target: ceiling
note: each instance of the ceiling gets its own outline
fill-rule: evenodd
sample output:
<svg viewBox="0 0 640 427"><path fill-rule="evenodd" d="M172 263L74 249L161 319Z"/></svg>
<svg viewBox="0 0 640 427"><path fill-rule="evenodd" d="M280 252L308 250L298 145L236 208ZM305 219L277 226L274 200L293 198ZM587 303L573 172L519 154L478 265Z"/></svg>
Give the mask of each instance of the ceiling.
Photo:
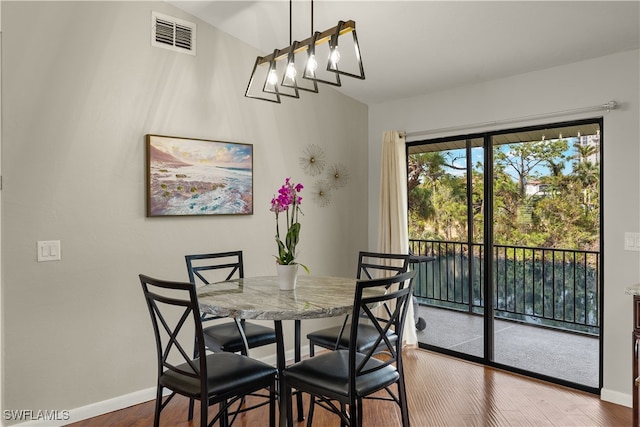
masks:
<svg viewBox="0 0 640 427"><path fill-rule="evenodd" d="M491 80L640 48L640 1L359 1L315 0L313 4L314 30L322 31L335 26L339 20L355 20L366 79L343 78L340 92L369 105ZM174 0L168 2L255 47L265 55L289 45L289 0L261 1L196 1ZM311 36L311 0L294 0L292 6L292 40L301 40ZM252 70L247 69L247 81Z"/></svg>

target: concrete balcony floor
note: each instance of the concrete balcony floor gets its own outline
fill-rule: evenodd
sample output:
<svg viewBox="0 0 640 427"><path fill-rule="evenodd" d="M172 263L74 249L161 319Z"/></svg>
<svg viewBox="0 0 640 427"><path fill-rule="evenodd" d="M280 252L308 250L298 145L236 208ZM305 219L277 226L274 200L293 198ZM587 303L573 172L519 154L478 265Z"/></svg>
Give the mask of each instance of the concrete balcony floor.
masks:
<svg viewBox="0 0 640 427"><path fill-rule="evenodd" d="M597 337L582 335L501 320L496 320L494 324L495 330L495 362L594 388L599 388L599 341ZM418 315L426 321L426 329L417 332L419 342L479 357L483 357L483 317L434 307L419 306Z"/></svg>

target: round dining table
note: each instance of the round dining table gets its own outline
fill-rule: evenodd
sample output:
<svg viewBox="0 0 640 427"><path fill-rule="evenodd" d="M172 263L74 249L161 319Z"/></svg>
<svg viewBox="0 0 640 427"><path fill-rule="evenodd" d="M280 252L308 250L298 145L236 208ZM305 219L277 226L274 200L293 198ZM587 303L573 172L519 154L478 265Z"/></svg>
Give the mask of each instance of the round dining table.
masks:
<svg viewBox="0 0 640 427"><path fill-rule="evenodd" d="M356 278L302 275L297 278L296 288L292 290L280 290L278 276L249 277L214 283L199 287L197 293L201 312L220 317L240 319L273 320L276 334L276 356L278 372L282 372L286 365L282 320L295 320L295 340L294 349L296 362L301 360L300 348L301 344L300 329L300 320L322 318L351 314L355 298ZM279 423L281 427L287 426L286 413L289 402L279 399L280 410ZM302 421L301 397L298 393L298 419Z"/></svg>
<svg viewBox="0 0 640 427"><path fill-rule="evenodd" d="M214 283L199 287L197 291L201 311L215 316L265 320L297 320L337 316L350 313L354 302L356 278L300 275L297 279L296 289L290 290L279 290L278 276L252 277Z"/></svg>

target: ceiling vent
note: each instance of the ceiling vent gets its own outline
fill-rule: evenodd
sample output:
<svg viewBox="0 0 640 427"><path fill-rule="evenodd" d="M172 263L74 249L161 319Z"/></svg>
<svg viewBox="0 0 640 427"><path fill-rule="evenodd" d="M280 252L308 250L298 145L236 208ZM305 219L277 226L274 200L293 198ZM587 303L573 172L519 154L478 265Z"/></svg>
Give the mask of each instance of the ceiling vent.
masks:
<svg viewBox="0 0 640 427"><path fill-rule="evenodd" d="M195 55L196 39L196 24L152 11L151 40L152 46L158 47L174 51Z"/></svg>

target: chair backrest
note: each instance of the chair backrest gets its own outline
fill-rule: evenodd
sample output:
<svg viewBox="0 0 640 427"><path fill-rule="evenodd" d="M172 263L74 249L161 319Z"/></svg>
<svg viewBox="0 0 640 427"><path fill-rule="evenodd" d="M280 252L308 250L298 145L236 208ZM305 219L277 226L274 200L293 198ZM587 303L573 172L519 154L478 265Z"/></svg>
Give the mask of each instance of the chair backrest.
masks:
<svg viewBox="0 0 640 427"><path fill-rule="evenodd" d="M350 370L349 378L351 390L355 388L356 378L395 363L398 370L402 372L402 336L408 308L411 301L413 281L416 271L409 271L394 276L378 279L357 280L350 335L352 342L356 342L360 324L366 324L374 327L378 332L375 341L366 354L357 352L357 346L353 345L348 349ZM382 318L376 314L379 305L383 305L388 316ZM394 331L398 339L390 339L389 331ZM376 362L370 363L375 356ZM377 289L379 292L370 292Z"/></svg>
<svg viewBox="0 0 640 427"><path fill-rule="evenodd" d="M380 278L406 272L409 265L409 254L403 254L381 253L361 251L359 254L358 263L357 279L369 279Z"/></svg>
<svg viewBox="0 0 640 427"><path fill-rule="evenodd" d="M206 358L202 357L197 360L191 360L192 350L187 351L180 342L192 344L195 330L196 344L199 350L199 354L205 354L202 326L195 287L190 283L159 280L141 274L139 277L152 321L156 343L158 368L158 379L165 371L169 370L186 377L199 379L202 393L206 392L206 381L202 380L200 373L207 373Z"/></svg>
<svg viewBox="0 0 640 427"><path fill-rule="evenodd" d="M204 285L221 281L244 277L243 259L243 255L242 251L231 251L229 252L187 255L185 257L190 282L194 285Z"/></svg>

